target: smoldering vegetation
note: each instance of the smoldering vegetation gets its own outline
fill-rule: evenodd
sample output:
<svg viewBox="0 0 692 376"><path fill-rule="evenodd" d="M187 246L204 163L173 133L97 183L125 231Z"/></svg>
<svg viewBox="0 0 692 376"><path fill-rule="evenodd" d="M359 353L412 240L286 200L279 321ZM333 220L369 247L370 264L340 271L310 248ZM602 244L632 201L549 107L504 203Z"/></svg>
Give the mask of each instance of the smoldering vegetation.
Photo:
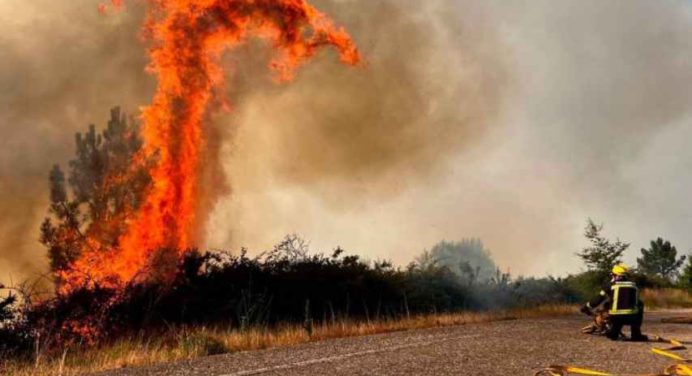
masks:
<svg viewBox="0 0 692 376"><path fill-rule="evenodd" d="M583 303L593 296L608 279L611 264L591 265L586 253L602 255L613 252L612 243L618 246L615 263L627 247L626 243L612 242L600 234L601 228L589 223L596 232L586 233L594 246L585 248L580 255L587 263L589 270L563 278L515 278L508 272L501 272L479 239L466 239L456 242L442 241L420 255L406 267L395 267L388 261L367 261L338 247L327 253L312 251L307 241L296 235L288 235L272 249L251 258L245 249L235 253L220 251L201 253L191 249L180 261L171 280L159 281L133 282L122 288L92 286L79 289L47 299L36 300L30 289L21 288L8 298L0 301L0 358L33 364L38 356L56 360L65 349L105 346L122 339L146 336L162 336L187 328L229 328L241 332L261 330L271 332L286 325L300 325L310 337L314 326L352 322L393 322L419 315L492 311L520 308L534 309L545 305ZM678 274L685 257L674 258L668 274L648 271L646 265L659 265L670 252L658 251L655 245L662 242L652 242L652 250L642 254L656 254L656 261L643 259L631 275L641 288L653 288L643 295L661 300L658 304L679 304L666 292L674 292L680 302L689 305L692 270L692 261Z"/></svg>
<svg viewBox="0 0 692 376"><path fill-rule="evenodd" d="M310 332L312 325L347 320L363 321L378 320L394 320L420 314L526 307L533 307L548 303L571 302L576 298L573 292L561 290L559 281L512 280L508 274L499 273L487 279L475 278L458 274L447 266L429 258L411 263L407 268L395 268L387 261L367 261L338 248L326 254L309 251L308 242L292 234L270 250L256 257L249 257L245 251L234 254L220 251L204 253L190 251L180 262L172 283L132 283L122 290L98 287L78 290L50 299L14 307L14 300L1 307L3 323L0 332L3 357L32 357L38 345L48 355L67 346L102 344L135 333L149 333L153 335L175 326L220 326L246 329L262 327L271 328L288 323L300 323ZM466 252L469 248L457 247L459 259L473 269L479 255ZM438 247L449 247L450 243L442 242Z"/></svg>

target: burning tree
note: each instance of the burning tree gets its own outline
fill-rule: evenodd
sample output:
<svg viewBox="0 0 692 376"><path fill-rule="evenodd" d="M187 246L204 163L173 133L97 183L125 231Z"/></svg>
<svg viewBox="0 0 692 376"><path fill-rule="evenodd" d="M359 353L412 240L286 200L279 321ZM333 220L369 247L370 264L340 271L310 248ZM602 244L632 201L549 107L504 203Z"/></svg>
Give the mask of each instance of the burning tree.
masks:
<svg viewBox="0 0 692 376"><path fill-rule="evenodd" d="M335 47L343 63L354 65L361 61L357 49L344 29L336 27L329 18L303 0L147 0L148 11L143 33L150 42L150 71L157 77L157 87L151 104L143 109L139 124L127 119L118 108L113 109L107 129L99 134L92 125L87 133L76 135L76 155L67 174L57 165L50 171L50 213L41 226L41 242L47 247L57 287L56 298L39 304L27 311L28 320L48 333L56 327L57 343L74 338L89 342L107 334L108 328L125 327L134 320L115 313L121 307L125 313L133 310L132 299L143 289L157 295L175 285L182 264L198 254L192 250L195 245L199 196L197 187L201 166L199 162L206 143L204 122L214 110L227 102L221 94L224 88L221 58L224 51L236 48L252 37L267 40L276 54L268 64L278 82L291 81L295 71L325 46ZM120 6L122 1L110 1L113 6Z"/></svg>
<svg viewBox="0 0 692 376"><path fill-rule="evenodd" d="M335 47L343 63L354 65L359 63L360 55L346 31L333 25L330 19L303 0L149 0L145 34L150 42L150 71L157 77L158 85L151 104L142 111L142 142L123 149L123 164L114 163L113 174L104 162L102 140L92 131L78 142L78 150L86 158L78 158L72 170L86 169L90 174L70 176L69 182L76 194L72 201L67 199L64 174L56 167L52 174L52 213L58 224L47 221L43 227L43 241L50 249L53 267L59 274L60 283L68 290L85 286L108 285L116 287L173 269L186 251L196 245L198 185L201 151L205 146L204 121L215 104L226 103L220 94L224 86L220 60L224 51L234 49L253 36L269 41L276 55L268 64L278 82L292 80L295 70L326 46ZM148 189L139 190L139 170L152 181ZM88 207L87 216L81 215L83 205Z"/></svg>
<svg viewBox="0 0 692 376"><path fill-rule="evenodd" d="M117 106L111 110L111 117L105 130L98 134L92 124L87 133L77 133L75 139L75 157L69 163L69 173L67 177L59 165L55 165L50 172L50 200L49 215L42 224L40 241L47 247L52 270L57 278L57 284L61 285L61 276L72 268L75 262L88 247L94 251L105 251L106 247L117 247L119 238L126 229L126 220L129 214L135 211L140 205L150 181L145 164L133 169L132 161L142 146L138 124L132 119L128 119Z"/></svg>

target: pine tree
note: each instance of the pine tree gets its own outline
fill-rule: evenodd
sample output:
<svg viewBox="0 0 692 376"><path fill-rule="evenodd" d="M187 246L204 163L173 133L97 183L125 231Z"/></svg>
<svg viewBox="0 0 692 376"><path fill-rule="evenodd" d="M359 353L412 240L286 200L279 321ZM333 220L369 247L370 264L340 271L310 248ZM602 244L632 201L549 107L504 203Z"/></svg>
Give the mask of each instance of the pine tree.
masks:
<svg viewBox="0 0 692 376"><path fill-rule="evenodd" d="M68 269L71 263L77 259L85 248L98 244L104 248L117 247L117 242L125 227L125 220L137 209L150 182L147 166L150 162L134 164L134 160L142 145L137 125L134 121L130 122L118 107L111 109L111 117L107 127L101 134L97 133L94 125L90 125L89 130L85 133L77 133L75 137L75 158L69 161L70 170L68 179L59 166L55 165L49 174L50 188L50 201L49 214L41 226L41 242L47 247L52 271L56 272Z"/></svg>
<svg viewBox="0 0 692 376"><path fill-rule="evenodd" d="M41 235L40 240L47 248L52 271L64 270L79 256L85 240L80 230L81 224L79 206L76 202L68 200L64 174L58 165L54 165L49 175L50 185L50 198L49 217L45 218L41 226Z"/></svg>
<svg viewBox="0 0 692 376"><path fill-rule="evenodd" d="M622 242L618 238L614 243L600 234L603 229L603 225L597 225L589 218L583 235L591 242L591 246L585 248L577 254L584 262L589 270L596 271L600 273L607 273L611 270L613 266L620 262L623 254L630 244Z"/></svg>
<svg viewBox="0 0 692 376"><path fill-rule="evenodd" d="M659 237L650 243L650 249L641 248L642 257L637 259L638 267L640 271L647 275L660 277L670 281L676 276L678 270L684 263L686 256L677 257L677 251L676 247L672 246L670 242Z"/></svg>

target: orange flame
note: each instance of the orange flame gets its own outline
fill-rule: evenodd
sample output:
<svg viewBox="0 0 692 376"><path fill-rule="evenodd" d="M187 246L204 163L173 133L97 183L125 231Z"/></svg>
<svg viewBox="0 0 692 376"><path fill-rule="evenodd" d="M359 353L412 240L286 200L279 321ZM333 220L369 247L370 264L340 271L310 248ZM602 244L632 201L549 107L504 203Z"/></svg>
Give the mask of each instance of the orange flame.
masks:
<svg viewBox="0 0 692 376"><path fill-rule="evenodd" d="M277 54L268 66L275 72L277 81L290 81L294 76L294 71L314 55L323 46L333 46L337 50L343 63L356 66L361 60L358 50L345 30L334 26L332 20L303 0L148 0L149 8L144 30L151 43L149 70L158 77L158 86L152 102L142 113L144 147L137 164L155 157L156 163L150 170L153 184L138 212L132 214L118 248L105 250L97 244L90 244L71 270L61 276L67 288L81 286L89 282L122 284L137 279L154 262L177 261L183 251L194 246L194 235L198 171L200 167L200 151L204 146L203 120L217 89L223 88L223 73L219 64L222 52L238 47L251 36L257 36L270 42ZM111 0L114 8L122 5L120 0Z"/></svg>

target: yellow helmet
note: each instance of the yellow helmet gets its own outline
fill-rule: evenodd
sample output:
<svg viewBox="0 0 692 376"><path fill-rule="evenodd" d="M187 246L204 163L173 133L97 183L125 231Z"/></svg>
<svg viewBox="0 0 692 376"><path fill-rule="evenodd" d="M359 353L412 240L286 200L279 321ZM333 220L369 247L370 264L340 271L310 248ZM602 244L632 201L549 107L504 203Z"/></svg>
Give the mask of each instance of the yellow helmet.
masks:
<svg viewBox="0 0 692 376"><path fill-rule="evenodd" d="M612 269L612 274L617 276L621 276L626 274L629 272L629 268L624 264L620 263L622 264L616 264Z"/></svg>

